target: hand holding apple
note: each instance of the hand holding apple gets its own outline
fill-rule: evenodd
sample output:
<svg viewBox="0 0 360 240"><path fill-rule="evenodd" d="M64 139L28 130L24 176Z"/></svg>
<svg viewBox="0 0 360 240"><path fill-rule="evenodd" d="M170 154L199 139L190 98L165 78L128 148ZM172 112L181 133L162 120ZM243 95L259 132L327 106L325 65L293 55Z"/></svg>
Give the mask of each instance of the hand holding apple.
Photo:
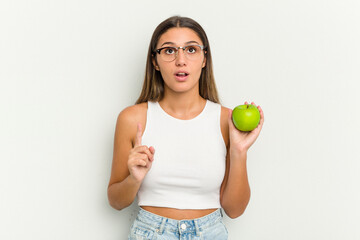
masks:
<svg viewBox="0 0 360 240"><path fill-rule="evenodd" d="M253 101L251 104L256 108L254 112L258 112L256 110L260 113L259 122L256 117L253 124L254 125L247 128L241 128L244 126L237 126L243 130L239 130L235 124L241 117L237 116L237 111L242 109L236 109L237 107L234 108L234 110L229 109L229 115L228 119L230 139L230 151L233 155L242 152L246 152L252 145L256 140L260 133L264 122L264 115L263 111L261 107L256 105ZM243 105L249 105L246 101ZM256 125L253 130L249 131L255 125Z"/></svg>

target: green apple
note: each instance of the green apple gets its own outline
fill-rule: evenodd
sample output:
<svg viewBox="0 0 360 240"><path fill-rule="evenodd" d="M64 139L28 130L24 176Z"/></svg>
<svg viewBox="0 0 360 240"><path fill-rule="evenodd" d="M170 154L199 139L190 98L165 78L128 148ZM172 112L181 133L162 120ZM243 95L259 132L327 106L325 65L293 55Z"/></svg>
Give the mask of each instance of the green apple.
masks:
<svg viewBox="0 0 360 240"><path fill-rule="evenodd" d="M260 113L258 109L255 105L249 104L245 104L247 105L240 105L234 108L232 114L232 119L235 126L238 130L243 131L251 131L257 127L260 121Z"/></svg>

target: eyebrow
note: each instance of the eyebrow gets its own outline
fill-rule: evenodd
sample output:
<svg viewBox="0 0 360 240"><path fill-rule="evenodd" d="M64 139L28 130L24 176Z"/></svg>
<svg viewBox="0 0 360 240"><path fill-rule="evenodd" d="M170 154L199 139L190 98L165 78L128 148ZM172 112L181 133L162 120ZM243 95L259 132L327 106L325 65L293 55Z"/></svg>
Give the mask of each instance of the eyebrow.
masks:
<svg viewBox="0 0 360 240"><path fill-rule="evenodd" d="M175 43L171 42L164 42L161 46L161 47L165 45L175 45ZM197 41L189 41L185 43L185 46L189 44L190 44L194 43L200 45Z"/></svg>

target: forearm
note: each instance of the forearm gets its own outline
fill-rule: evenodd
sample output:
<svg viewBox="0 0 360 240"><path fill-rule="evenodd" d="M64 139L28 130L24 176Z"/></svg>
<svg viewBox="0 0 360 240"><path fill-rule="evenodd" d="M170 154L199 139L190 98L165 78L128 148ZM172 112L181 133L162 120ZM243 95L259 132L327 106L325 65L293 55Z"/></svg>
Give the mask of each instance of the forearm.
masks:
<svg viewBox="0 0 360 240"><path fill-rule="evenodd" d="M248 180L246 163L247 161L247 151L230 151L230 163L229 174L226 186L223 193L222 200L222 206L229 217L235 218L241 215L245 210L249 201L250 197L250 189Z"/></svg>
<svg viewBox="0 0 360 240"><path fill-rule="evenodd" d="M111 206L116 209L119 210L123 209L127 207L132 204L140 187L141 183L137 182L136 182L130 175L121 182L111 184L108 188L108 199Z"/></svg>

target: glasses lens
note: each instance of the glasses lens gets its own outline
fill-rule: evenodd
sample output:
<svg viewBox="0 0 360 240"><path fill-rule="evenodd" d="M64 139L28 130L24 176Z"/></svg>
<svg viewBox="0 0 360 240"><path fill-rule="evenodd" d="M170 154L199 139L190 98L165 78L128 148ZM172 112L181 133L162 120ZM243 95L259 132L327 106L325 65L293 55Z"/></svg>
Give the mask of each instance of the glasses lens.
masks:
<svg viewBox="0 0 360 240"><path fill-rule="evenodd" d="M190 60L199 60L197 59L201 58L202 54L202 50L200 46L196 45L192 45L190 46L186 46L184 52L186 57Z"/></svg>
<svg viewBox="0 0 360 240"><path fill-rule="evenodd" d="M166 47L164 48L160 51L160 57L161 57L163 61L173 61L176 57L177 53L176 55L177 49L173 47Z"/></svg>

